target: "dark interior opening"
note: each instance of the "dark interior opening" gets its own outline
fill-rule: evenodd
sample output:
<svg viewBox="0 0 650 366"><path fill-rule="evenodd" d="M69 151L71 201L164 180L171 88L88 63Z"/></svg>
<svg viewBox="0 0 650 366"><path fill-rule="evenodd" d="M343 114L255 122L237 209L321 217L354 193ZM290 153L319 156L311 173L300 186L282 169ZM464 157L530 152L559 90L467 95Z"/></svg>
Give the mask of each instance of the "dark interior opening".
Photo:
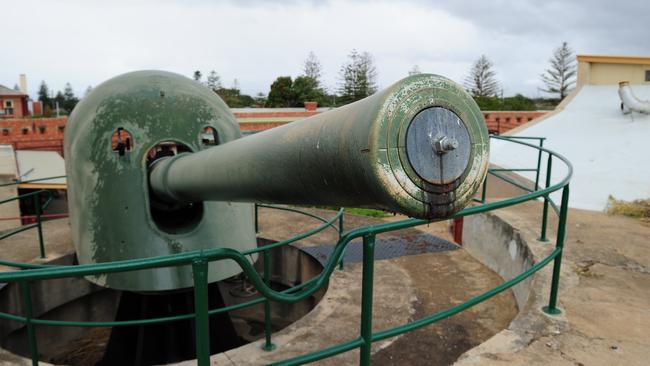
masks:
<svg viewBox="0 0 650 366"><path fill-rule="evenodd" d="M195 228L202 219L204 208L203 202L192 202L188 203L176 202L169 202L158 197L149 189L149 200L150 212L153 220L159 229L170 234L179 234L188 232ZM147 167L151 167L156 161L183 153L191 153L192 151L189 147L181 143L173 141L165 141L159 143L150 149L147 154Z"/></svg>

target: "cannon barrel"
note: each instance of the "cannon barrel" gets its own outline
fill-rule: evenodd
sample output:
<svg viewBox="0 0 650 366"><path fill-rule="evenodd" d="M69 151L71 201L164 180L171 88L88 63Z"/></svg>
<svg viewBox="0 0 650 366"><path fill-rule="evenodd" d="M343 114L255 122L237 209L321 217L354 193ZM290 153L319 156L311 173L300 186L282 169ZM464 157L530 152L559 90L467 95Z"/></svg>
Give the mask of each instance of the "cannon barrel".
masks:
<svg viewBox="0 0 650 366"><path fill-rule="evenodd" d="M449 217L467 204L485 178L487 170L489 145L487 131L482 115L473 99L457 84L439 75L421 74L406 78L371 96L351 104L295 122L194 153L186 153L158 160L150 167L149 183L154 197L169 202L226 201L233 202L256 202L377 208L426 219Z"/></svg>
<svg viewBox="0 0 650 366"><path fill-rule="evenodd" d="M212 248L230 248L244 252L257 247L251 202L258 202L380 208L422 218L441 218L449 216L467 204L486 176L488 157L488 136L482 115L472 98L460 86L441 76L421 74L409 77L361 101L300 121L243 138L236 120L227 105L210 89L184 76L162 71L145 70L119 75L97 86L75 108L65 128L65 150L71 232L79 263L99 263L166 255ZM162 291L193 287L192 266L174 266L87 277L100 286L132 291ZM233 260L209 263L208 282L216 282L242 272Z"/></svg>

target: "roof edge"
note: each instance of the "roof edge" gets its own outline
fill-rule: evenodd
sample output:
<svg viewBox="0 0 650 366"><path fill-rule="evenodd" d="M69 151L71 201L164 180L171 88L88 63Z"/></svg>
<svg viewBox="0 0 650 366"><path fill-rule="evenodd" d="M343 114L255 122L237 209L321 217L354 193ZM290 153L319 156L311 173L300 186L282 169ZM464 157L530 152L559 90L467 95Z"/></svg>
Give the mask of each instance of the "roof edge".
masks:
<svg viewBox="0 0 650 366"><path fill-rule="evenodd" d="M610 63L617 64L629 64L646 65L650 65L650 56L620 56L614 55L577 55L577 60L580 62Z"/></svg>

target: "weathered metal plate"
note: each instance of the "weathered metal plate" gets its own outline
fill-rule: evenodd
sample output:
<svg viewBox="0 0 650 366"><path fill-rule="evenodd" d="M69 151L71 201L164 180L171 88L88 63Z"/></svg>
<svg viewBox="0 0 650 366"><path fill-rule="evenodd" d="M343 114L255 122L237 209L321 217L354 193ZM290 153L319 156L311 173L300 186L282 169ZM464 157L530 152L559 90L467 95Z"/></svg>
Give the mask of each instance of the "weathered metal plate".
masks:
<svg viewBox="0 0 650 366"><path fill-rule="evenodd" d="M406 141L406 148L409 161L416 173L423 179L433 184L448 184L459 178L468 166L471 152L471 141L468 130L463 122L455 113L448 109L440 107L431 107L420 111L413 119L407 130Z"/></svg>

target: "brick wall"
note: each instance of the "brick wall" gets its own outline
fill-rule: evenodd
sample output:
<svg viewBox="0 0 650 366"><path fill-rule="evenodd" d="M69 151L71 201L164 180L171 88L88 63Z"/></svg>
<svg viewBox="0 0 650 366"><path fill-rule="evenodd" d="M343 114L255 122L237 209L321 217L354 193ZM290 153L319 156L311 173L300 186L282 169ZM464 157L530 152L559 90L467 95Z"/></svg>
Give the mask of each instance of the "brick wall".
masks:
<svg viewBox="0 0 650 366"><path fill-rule="evenodd" d="M56 151L63 155L63 141L65 125L68 117L58 118L24 119L0 119L0 144L11 144L16 149L43 150ZM492 133L503 133L528 122L547 113L538 111L484 111L483 113L488 129ZM316 111L286 112L270 112L238 112L234 114L237 119L256 118L296 117L301 118L307 117L320 113ZM261 131L286 124L286 122L268 121L245 122L241 121L240 125L241 131Z"/></svg>
<svg viewBox="0 0 650 366"><path fill-rule="evenodd" d="M483 111L483 115L489 132L492 133L501 134L528 122L549 112L543 111Z"/></svg>
<svg viewBox="0 0 650 366"><path fill-rule="evenodd" d="M63 155L63 138L65 125L67 121L67 117L59 118L23 119L8 119L0 120L0 144L10 144L14 146L14 149L31 150L41 150L56 151Z"/></svg>

